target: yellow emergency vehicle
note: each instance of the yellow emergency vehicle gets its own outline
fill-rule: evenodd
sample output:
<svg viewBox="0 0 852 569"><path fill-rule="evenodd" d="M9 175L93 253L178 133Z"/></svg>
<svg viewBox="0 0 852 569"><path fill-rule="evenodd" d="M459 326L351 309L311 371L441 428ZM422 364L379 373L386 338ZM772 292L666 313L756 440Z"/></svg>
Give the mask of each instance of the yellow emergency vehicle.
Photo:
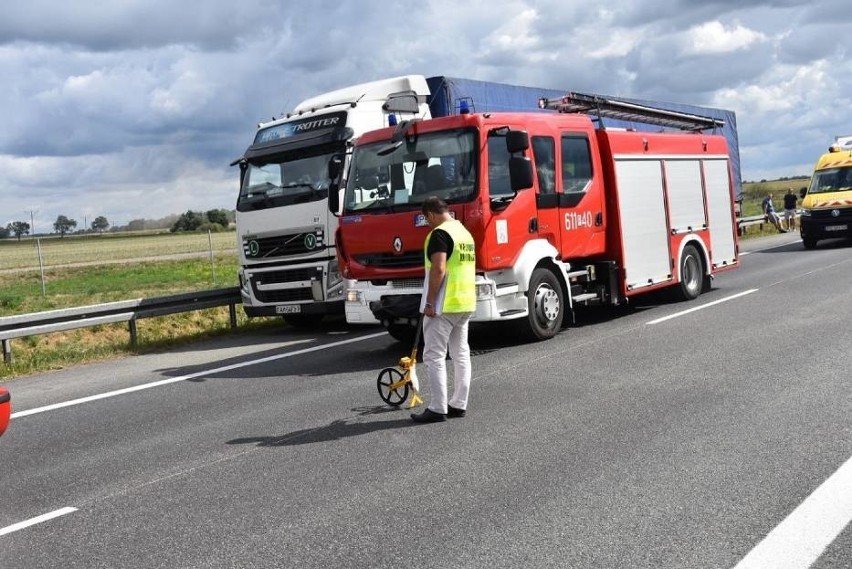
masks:
<svg viewBox="0 0 852 569"><path fill-rule="evenodd" d="M852 144L846 144L839 136L837 142L830 147L828 152L821 156L816 165L809 187L803 188L801 193L802 201L801 205L800 232L804 247L812 250L820 239L852 237L852 162Z"/></svg>

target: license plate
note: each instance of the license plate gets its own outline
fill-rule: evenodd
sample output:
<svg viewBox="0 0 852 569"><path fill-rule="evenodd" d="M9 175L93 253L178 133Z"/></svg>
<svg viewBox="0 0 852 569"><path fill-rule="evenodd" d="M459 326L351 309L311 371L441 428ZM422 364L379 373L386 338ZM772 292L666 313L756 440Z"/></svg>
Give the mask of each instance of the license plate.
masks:
<svg viewBox="0 0 852 569"><path fill-rule="evenodd" d="M301 305L280 305L276 307L276 314L295 314L301 312Z"/></svg>
<svg viewBox="0 0 852 569"><path fill-rule="evenodd" d="M844 231L848 229L848 225L847 224L844 224L840 225L833 225L825 226L825 231Z"/></svg>

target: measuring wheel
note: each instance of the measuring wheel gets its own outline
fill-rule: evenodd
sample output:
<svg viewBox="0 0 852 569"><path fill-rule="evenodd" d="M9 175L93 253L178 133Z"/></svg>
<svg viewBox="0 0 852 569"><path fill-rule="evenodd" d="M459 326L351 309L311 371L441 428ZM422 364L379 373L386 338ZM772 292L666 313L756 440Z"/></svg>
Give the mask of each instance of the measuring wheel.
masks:
<svg viewBox="0 0 852 569"><path fill-rule="evenodd" d="M377 386L381 399L390 405L397 406L404 402L408 397L410 385L409 381L402 383L404 375L398 369L389 367L382 370L379 374L377 380Z"/></svg>

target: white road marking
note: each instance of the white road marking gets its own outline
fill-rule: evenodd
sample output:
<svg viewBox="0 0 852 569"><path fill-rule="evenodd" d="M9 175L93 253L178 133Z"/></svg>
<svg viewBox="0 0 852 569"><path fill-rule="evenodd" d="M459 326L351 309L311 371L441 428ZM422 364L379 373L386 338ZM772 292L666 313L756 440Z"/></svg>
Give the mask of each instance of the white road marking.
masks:
<svg viewBox="0 0 852 569"><path fill-rule="evenodd" d="M158 387L203 376L205 376L300 355L387 335L384 331L382 332L321 345L295 351L257 359L167 379L72 400L23 411L11 413L11 418L18 418L113 397L147 389Z"/></svg>
<svg viewBox="0 0 852 569"><path fill-rule="evenodd" d="M11 525L4 528L0 528L0 536L5 535L55 518L78 511L77 509L72 507L65 507L43 515L32 518L28 520Z"/></svg>
<svg viewBox="0 0 852 569"><path fill-rule="evenodd" d="M810 567L852 520L852 457L824 482L736 565L734 569L804 569Z"/></svg>
<svg viewBox="0 0 852 569"><path fill-rule="evenodd" d="M759 289L751 289L734 295L727 297L692 308L667 316L663 317L647 322L646 324L651 325L656 324L678 317L722 303L756 292Z"/></svg>

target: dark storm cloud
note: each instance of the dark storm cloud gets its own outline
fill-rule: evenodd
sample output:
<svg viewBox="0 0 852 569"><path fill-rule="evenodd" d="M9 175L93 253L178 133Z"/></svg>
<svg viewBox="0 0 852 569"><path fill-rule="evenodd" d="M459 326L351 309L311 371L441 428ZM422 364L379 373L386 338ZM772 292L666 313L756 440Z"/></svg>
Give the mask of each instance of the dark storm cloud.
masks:
<svg viewBox="0 0 852 569"><path fill-rule="evenodd" d="M671 0L600 3L557 0L473 0L306 2L265 0L181 2L158 0L83 3L37 0L0 8L0 108L4 108L4 128L0 130L0 212L58 208L112 208L119 217L156 217L192 208L233 207L237 173L227 164L243 152L258 122L290 110L303 99L341 86L407 73L452 76L722 107L737 111L745 176L755 178L801 173L852 118L846 101L852 69L846 59L845 30L852 17L852 4L841 0L744 2Z"/></svg>

